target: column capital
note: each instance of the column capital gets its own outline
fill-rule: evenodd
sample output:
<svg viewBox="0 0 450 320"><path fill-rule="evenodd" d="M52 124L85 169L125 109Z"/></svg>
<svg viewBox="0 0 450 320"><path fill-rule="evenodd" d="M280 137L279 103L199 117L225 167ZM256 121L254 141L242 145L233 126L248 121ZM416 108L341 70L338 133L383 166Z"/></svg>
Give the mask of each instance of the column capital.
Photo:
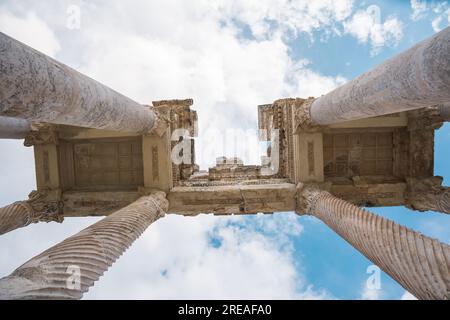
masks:
<svg viewBox="0 0 450 320"><path fill-rule="evenodd" d="M450 188L442 186L443 178L438 176L419 179L417 178L407 178L407 193L405 199L406 201L405 206L413 210L421 211L421 212L430 210L450 214Z"/></svg>
<svg viewBox="0 0 450 320"><path fill-rule="evenodd" d="M33 123L31 126L31 130L25 137L24 146L29 147L36 145L49 144L58 144L58 135L57 126L52 124L44 123Z"/></svg>
<svg viewBox="0 0 450 320"><path fill-rule="evenodd" d="M155 119L154 126L150 132L150 134L155 134L160 137L162 137L167 131L170 127L171 122L170 117L170 112L171 110L170 106L162 106L157 108L150 106L149 107L154 111L155 115Z"/></svg>
<svg viewBox="0 0 450 320"><path fill-rule="evenodd" d="M433 106L431 107L426 107L419 109L413 110L408 112L408 131L427 130L434 130L439 129L442 125L444 121L443 117L441 115L440 106Z"/></svg>
<svg viewBox="0 0 450 320"><path fill-rule="evenodd" d="M29 199L23 202L23 204L29 207L31 223L42 222L49 222L53 221L61 223L64 219L63 212L63 203L60 199L60 190L38 190L40 191L33 190L29 195Z"/></svg>
<svg viewBox="0 0 450 320"><path fill-rule="evenodd" d="M143 187L139 187L138 190L141 196L146 196L151 201L152 201L155 206L158 210L157 215L158 219L164 217L169 208L169 202L167 199L167 194L164 192L156 189L152 189Z"/></svg>
<svg viewBox="0 0 450 320"><path fill-rule="evenodd" d="M309 184L302 183L298 183L296 187L297 192L296 193L296 208L295 210L296 214L302 215L311 214L315 209L315 204L321 193L328 194L331 187L331 183L324 182L326 183L307 183Z"/></svg>
<svg viewBox="0 0 450 320"><path fill-rule="evenodd" d="M154 130L156 134L164 133L168 127L172 131L176 129L187 129L192 137L196 137L198 133L197 122L197 115L196 111L190 108L193 104L193 99L190 98L186 99L178 99L154 101L152 103L152 110L158 115Z"/></svg>
<svg viewBox="0 0 450 320"><path fill-rule="evenodd" d="M321 127L312 120L311 113L311 105L316 99L310 96L307 100L301 99L295 99L293 107L293 132L298 133L304 131L317 131Z"/></svg>

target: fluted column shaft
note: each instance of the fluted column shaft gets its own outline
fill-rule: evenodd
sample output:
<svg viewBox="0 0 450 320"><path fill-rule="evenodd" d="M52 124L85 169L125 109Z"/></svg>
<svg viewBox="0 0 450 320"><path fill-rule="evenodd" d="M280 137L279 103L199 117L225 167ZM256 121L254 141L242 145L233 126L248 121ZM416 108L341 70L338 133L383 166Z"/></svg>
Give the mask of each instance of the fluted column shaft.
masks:
<svg viewBox="0 0 450 320"><path fill-rule="evenodd" d="M19 201L1 208L0 209L0 235L2 235L13 230L29 225L33 220L33 209L24 201Z"/></svg>
<svg viewBox="0 0 450 320"><path fill-rule="evenodd" d="M150 132L155 127L156 116L152 108L142 105L126 97L98 82L51 58L0 32L0 115L5 116L22 118L27 120L92 128L145 134Z"/></svg>
<svg viewBox="0 0 450 320"><path fill-rule="evenodd" d="M142 233L143 233L150 224L165 214L168 208L168 203L164 193L160 192L155 194L141 197L133 203L112 214L98 222L31 259L17 269L10 275L0 280L0 298L5 299L80 299L83 295Z"/></svg>
<svg viewBox="0 0 450 320"><path fill-rule="evenodd" d="M31 129L29 122L26 120L17 118L7 117L0 116L0 139L24 139L25 137Z"/></svg>
<svg viewBox="0 0 450 320"><path fill-rule="evenodd" d="M307 204L307 212L321 220L375 264L388 274L403 287L419 299L450 299L450 246L416 232L389 220L371 213L343 200L339 199L324 191L306 189L301 192L302 197Z"/></svg>
<svg viewBox="0 0 450 320"><path fill-rule="evenodd" d="M367 118L448 103L450 98L450 26L440 32L349 82L325 95L318 98L311 104L310 115L313 122L320 125L324 125L363 118Z"/></svg>
<svg viewBox="0 0 450 320"><path fill-rule="evenodd" d="M56 221L57 222L62 222L63 218L59 201L45 201L45 194L39 192L33 191L30 195L28 200L18 201L6 206L0 208L0 235L2 235L13 230L27 226L32 223Z"/></svg>

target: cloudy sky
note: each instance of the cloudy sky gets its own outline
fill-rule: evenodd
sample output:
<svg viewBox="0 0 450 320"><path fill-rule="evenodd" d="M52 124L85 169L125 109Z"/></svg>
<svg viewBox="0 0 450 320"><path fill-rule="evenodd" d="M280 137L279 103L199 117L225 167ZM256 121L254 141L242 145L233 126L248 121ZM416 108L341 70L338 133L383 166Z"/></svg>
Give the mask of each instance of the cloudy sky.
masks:
<svg viewBox="0 0 450 320"><path fill-rule="evenodd" d="M62 1L0 0L0 30L142 103L149 104L152 100L191 97L198 112L200 135L196 141L198 162L204 170L213 163L216 156L237 154L249 163L255 162L255 152L243 152L257 148L250 139L217 142L217 132L255 130L257 126L256 106L283 97L305 97L322 95L450 24L450 3L445 1L426 1L276 0L202 0L184 1L168 0L154 1L134 0ZM405 299L413 298L385 274L381 273L381 288L376 290L366 287L371 263L319 221L310 217L298 217L292 213L281 213L268 216L218 217L203 215L193 218L170 215L152 225L84 298L90 299L109 298L234 298ZM27 259L94 222L95 218L70 218L62 224L38 224L14 231L0 238L0 276L7 275ZM0 141L0 206L22 199L35 187L32 149L23 147L21 141ZM376 212L445 242L450 243L450 217L434 213L416 213L403 208L377 208ZM446 125L436 133L436 174L450 178L447 158L450 153L450 126Z"/></svg>

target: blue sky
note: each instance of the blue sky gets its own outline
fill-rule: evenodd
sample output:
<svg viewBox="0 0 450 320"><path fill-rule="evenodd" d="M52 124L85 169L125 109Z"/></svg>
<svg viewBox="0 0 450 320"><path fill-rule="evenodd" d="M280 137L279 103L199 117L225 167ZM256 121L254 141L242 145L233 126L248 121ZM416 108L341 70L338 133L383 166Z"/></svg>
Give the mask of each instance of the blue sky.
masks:
<svg viewBox="0 0 450 320"><path fill-rule="evenodd" d="M450 19L450 4L446 1L371 1L331 0L315 1L261 0L131 1L62 1L0 0L0 30L63 62L142 103L163 99L192 97L199 116L200 135L196 142L196 158L203 169L209 167L219 155L233 155L234 150L221 147L213 133L233 129L257 129L256 106L283 97L304 97L324 94L447 26ZM309 298L358 299L365 298L400 299L406 292L385 274L381 275L381 290L369 294L364 290L370 262L322 223L314 218L286 212L278 215L219 218L206 215L190 218L171 215L155 223L107 273L85 298ZM0 276L8 274L29 258L93 222L99 218L71 218L60 224L37 224L10 233L0 238ZM0 206L22 199L35 188L32 150L22 146L20 141L0 141ZM397 207L369 210L445 242L450 243L450 216L430 212L420 213ZM446 124L436 132L435 175L442 175L449 184L450 125ZM249 144L250 139L239 138L237 144L250 152L243 154L236 152L249 164L257 146Z"/></svg>

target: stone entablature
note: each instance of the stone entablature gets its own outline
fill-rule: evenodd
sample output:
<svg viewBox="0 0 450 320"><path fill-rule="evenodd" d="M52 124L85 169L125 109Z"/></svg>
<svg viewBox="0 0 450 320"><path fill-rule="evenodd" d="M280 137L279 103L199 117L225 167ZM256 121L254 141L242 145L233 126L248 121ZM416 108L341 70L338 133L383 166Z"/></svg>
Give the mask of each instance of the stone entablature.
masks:
<svg viewBox="0 0 450 320"><path fill-rule="evenodd" d="M297 182L312 183L328 183L328 191L337 196L360 206L408 205L420 210L417 194L407 182L432 177L433 167L433 147L434 131L442 122L438 112L433 108L341 123L328 126L300 125L299 121L313 98L303 99L279 99L272 104L259 106L259 128L267 130L261 138L267 140L275 139L272 129L278 129L280 166L278 173L274 175L264 174L265 165L246 165L238 158L218 157L216 166L201 172L195 162L195 151L192 137L197 135L197 113L190 109L192 99L155 101L152 107L166 125L165 130L149 135L141 135L60 125L32 124L33 130L26 139L26 145L33 145L35 150L38 190L55 190L61 194L65 215L106 215L137 199L141 188L148 190L163 190L169 193L176 187L185 188L173 195L172 200L179 195L189 203L190 213L205 210L204 199L195 207L195 199L186 200L191 194L186 188L205 188L218 196L215 213L219 214L235 213L256 213L255 209L241 209L235 202L227 209L221 210L221 192L235 192L233 188L254 188L255 199L283 186L290 190ZM174 145L185 139L189 139L192 163L175 165L171 160L171 151ZM290 205L270 205L266 206L255 206L259 211L270 212L275 208L294 210ZM189 135L172 141L171 133L180 128L188 131ZM434 192L422 199L433 198Z"/></svg>

